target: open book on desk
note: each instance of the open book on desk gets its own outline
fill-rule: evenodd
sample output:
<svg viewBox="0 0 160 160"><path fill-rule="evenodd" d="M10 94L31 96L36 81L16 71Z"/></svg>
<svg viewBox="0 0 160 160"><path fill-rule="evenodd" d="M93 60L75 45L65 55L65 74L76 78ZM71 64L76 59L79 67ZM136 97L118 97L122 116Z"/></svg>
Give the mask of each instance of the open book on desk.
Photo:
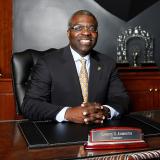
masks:
<svg viewBox="0 0 160 160"><path fill-rule="evenodd" d="M144 137L158 135L160 135L160 123L154 122L147 119L143 117L134 115L128 115L126 116L125 116L121 119L111 120L107 120L102 124L88 124L90 125L82 124L77 124L69 122L65 122L61 123L48 121L39 121L41 122L35 121L26 121L18 122L18 125L26 141L29 148L38 148L56 146L64 145L81 144L87 142L89 132L91 129L108 127L114 126L129 127L136 127L141 128L144 134Z"/></svg>

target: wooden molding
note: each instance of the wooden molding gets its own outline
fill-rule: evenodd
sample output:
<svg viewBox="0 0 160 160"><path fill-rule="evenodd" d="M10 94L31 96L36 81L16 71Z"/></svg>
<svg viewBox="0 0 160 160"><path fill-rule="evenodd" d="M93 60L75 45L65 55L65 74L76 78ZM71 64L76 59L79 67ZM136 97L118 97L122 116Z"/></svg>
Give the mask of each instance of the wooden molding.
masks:
<svg viewBox="0 0 160 160"><path fill-rule="evenodd" d="M0 74L2 74L2 77L11 77L11 69L10 62L12 54L12 0L1 0L0 3Z"/></svg>

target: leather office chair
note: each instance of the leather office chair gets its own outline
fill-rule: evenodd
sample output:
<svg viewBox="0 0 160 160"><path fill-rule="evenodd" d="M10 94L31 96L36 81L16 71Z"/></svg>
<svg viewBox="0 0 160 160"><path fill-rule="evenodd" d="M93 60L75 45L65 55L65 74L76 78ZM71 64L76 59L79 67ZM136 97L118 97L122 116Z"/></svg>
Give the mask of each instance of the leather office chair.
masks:
<svg viewBox="0 0 160 160"><path fill-rule="evenodd" d="M20 115L22 114L21 109L21 107L25 93L25 91L27 83L30 79L30 75L32 68L37 61L38 57L42 55L48 51L53 50L57 50L52 48L46 51L39 51L31 49L28 49L22 52L19 52L13 53L11 61L12 69L12 74L13 86L14 96L15 94L16 110L17 114Z"/></svg>

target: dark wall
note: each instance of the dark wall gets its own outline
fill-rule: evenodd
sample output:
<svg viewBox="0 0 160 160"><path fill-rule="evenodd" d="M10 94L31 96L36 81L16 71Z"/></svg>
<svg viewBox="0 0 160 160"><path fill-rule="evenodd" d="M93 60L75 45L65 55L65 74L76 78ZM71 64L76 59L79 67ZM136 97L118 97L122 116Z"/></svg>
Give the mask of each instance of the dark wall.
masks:
<svg viewBox="0 0 160 160"><path fill-rule="evenodd" d="M108 11L120 18L126 21L126 22L130 20L146 9L150 7L155 3L159 1L160 0L125 0L121 1L113 0L108 1L98 0L94 0L102 6Z"/></svg>

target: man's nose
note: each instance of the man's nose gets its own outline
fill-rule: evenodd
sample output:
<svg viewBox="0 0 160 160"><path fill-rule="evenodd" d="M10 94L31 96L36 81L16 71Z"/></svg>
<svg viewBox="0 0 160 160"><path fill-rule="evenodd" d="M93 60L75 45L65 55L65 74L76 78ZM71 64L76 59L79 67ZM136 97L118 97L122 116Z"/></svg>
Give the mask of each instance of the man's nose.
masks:
<svg viewBox="0 0 160 160"><path fill-rule="evenodd" d="M88 27L85 26L82 31L83 34L87 35L91 34L91 32Z"/></svg>

